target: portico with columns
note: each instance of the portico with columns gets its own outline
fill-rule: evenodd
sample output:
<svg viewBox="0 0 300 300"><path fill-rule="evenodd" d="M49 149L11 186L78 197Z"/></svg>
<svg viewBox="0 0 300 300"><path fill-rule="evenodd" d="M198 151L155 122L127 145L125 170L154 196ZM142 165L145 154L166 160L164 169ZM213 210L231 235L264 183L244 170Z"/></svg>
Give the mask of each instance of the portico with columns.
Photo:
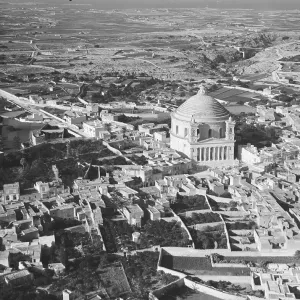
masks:
<svg viewBox="0 0 300 300"><path fill-rule="evenodd" d="M195 162L201 165L214 166L234 165L234 129L235 123L230 116L230 113L215 99L207 95L205 89L201 88L197 95L193 96L180 106L171 116L172 122L170 136L170 144L171 148L185 154Z"/></svg>

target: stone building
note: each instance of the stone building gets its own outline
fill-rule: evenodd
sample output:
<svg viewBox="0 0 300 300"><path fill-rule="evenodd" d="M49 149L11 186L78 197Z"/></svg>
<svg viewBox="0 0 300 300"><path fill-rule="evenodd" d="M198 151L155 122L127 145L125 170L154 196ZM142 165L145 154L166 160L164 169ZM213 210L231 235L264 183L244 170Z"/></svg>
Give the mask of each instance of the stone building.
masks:
<svg viewBox="0 0 300 300"><path fill-rule="evenodd" d="M205 90L202 86L197 95L193 96L180 106L177 109L171 116L172 122L170 136L170 144L171 148L185 154L191 159L201 165L213 166L228 165L234 164L234 130L235 122L231 119L230 114L219 102L212 97L207 95Z"/></svg>

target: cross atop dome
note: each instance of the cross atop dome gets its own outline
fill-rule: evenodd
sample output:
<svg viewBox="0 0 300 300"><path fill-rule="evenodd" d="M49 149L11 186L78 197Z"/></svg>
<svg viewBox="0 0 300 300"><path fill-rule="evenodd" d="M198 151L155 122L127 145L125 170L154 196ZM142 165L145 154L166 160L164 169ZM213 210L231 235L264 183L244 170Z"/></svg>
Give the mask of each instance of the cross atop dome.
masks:
<svg viewBox="0 0 300 300"><path fill-rule="evenodd" d="M205 86L201 84L199 88L198 94L201 94L205 95L207 91L206 90Z"/></svg>

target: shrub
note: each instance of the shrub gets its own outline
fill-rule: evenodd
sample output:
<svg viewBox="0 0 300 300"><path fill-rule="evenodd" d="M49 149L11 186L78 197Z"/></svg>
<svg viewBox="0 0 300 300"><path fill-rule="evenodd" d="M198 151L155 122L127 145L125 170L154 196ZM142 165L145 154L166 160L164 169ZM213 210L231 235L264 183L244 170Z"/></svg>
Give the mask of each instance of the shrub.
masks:
<svg viewBox="0 0 300 300"><path fill-rule="evenodd" d="M188 226L198 224L208 223L221 222L222 220L218 213L202 213L204 214L198 213L192 213L191 217L181 217L184 223Z"/></svg>
<svg viewBox="0 0 300 300"><path fill-rule="evenodd" d="M177 194L177 198L175 202L171 206L171 207L176 213L181 212L192 210L200 210L209 209L208 205L207 205L205 196L200 195L190 196L182 196L179 194Z"/></svg>

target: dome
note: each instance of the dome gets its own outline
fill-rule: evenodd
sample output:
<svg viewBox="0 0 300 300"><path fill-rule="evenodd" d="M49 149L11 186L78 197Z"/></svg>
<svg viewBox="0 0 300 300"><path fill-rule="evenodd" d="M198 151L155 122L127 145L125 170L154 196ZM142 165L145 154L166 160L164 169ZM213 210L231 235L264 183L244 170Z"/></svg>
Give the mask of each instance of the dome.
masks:
<svg viewBox="0 0 300 300"><path fill-rule="evenodd" d="M174 114L175 118L186 121L193 121L197 123L201 122L206 123L222 121L229 120L230 114L225 107L222 106L217 100L210 96L206 95L204 88L201 88L198 93L190 98L181 105L177 109Z"/></svg>

